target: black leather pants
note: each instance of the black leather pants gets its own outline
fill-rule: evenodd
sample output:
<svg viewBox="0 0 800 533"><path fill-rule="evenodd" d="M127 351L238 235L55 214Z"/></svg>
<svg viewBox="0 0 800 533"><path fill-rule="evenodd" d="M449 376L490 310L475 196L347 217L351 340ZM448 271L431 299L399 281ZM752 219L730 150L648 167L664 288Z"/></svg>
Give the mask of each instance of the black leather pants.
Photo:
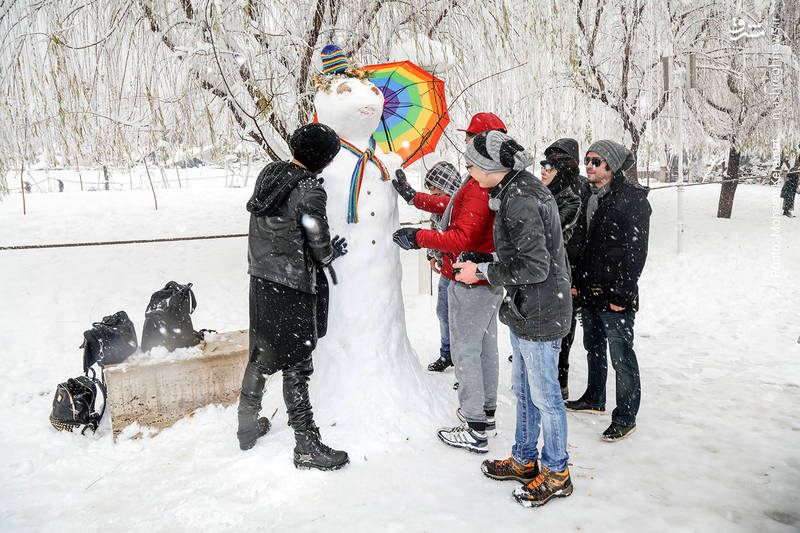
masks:
<svg viewBox="0 0 800 533"><path fill-rule="evenodd" d="M283 370L283 393L288 416L288 425L296 431L306 431L315 429L312 408L310 403L308 383L313 372L312 358L310 356L305 359ZM254 348L244 374L238 413L248 413L257 414L261 409L261 400L263 395L266 378L265 366L259 359L262 352L259 348Z"/></svg>

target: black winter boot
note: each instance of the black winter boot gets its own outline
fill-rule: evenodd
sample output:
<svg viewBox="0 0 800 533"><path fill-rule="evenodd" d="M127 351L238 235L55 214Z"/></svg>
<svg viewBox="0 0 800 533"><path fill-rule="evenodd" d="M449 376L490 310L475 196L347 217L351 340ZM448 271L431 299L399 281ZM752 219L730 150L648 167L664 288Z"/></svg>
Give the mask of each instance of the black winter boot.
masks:
<svg viewBox="0 0 800 533"><path fill-rule="evenodd" d="M322 470L336 470L341 468L350 461L346 452L334 450L320 442L320 433L314 422L312 408L310 403L308 385L313 369L312 359L309 357L283 370L283 391L287 410L289 426L294 429L296 438L296 446L294 450L294 463L297 468L304 469L314 468Z"/></svg>
<svg viewBox="0 0 800 533"><path fill-rule="evenodd" d="M347 452L332 449L321 442L319 428L313 428L308 430L295 432L296 446L294 450L294 464L299 469L307 469L314 468L325 471L332 470L337 470L343 467L350 461Z"/></svg>
<svg viewBox="0 0 800 533"><path fill-rule="evenodd" d="M237 435L241 450L251 449L259 438L268 432L271 424L267 418L258 416L261 409L261 400L266 379L256 364L249 362L244 374L238 410L238 428Z"/></svg>

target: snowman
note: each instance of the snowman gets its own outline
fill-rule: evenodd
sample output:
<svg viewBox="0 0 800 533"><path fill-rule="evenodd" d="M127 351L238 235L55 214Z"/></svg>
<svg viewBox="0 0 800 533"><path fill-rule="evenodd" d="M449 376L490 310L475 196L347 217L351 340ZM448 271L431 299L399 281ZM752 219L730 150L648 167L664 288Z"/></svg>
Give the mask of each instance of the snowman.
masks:
<svg viewBox="0 0 800 533"><path fill-rule="evenodd" d="M339 284L331 285L327 335L319 341L314 356L315 376L311 391L314 405L327 420L335 420L344 433L337 437L343 446L357 449L365 434L406 437L417 429L428 432L434 420L426 421L442 405L453 402L434 398L430 377L424 374L408 339L401 288L402 270L397 246L392 243L392 234L399 226L398 199L390 180L403 161L397 154L383 152L372 139L382 115L384 98L380 90L364 77L364 72L351 65L338 46L328 45L322 51L324 77L318 79L314 103L318 121L335 129L341 140L341 149L331 164L322 172L327 198L327 216L331 235L340 235L347 240L349 252L334 263Z"/></svg>

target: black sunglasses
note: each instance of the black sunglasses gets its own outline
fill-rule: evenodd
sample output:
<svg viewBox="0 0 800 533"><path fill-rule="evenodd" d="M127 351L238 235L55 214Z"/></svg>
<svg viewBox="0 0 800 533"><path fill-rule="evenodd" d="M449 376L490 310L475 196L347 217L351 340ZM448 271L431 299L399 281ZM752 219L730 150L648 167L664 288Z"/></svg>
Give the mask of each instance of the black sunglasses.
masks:
<svg viewBox="0 0 800 533"><path fill-rule="evenodd" d="M588 156L584 158L584 164L588 166L590 162L595 167L599 167L601 163L605 161L604 159L597 157L589 158Z"/></svg>
<svg viewBox="0 0 800 533"><path fill-rule="evenodd" d="M555 164L552 162L548 160L543 160L545 161L540 161L540 164L543 170L551 170L555 168Z"/></svg>

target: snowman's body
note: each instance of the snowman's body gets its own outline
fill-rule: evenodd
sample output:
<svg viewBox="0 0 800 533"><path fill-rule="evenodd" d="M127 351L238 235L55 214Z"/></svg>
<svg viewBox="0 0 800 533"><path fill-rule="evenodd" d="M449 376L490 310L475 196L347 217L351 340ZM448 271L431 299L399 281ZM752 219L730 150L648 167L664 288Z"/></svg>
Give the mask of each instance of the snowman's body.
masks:
<svg viewBox="0 0 800 533"><path fill-rule="evenodd" d="M314 353L315 377L312 381L312 403L320 415L319 420L336 420L338 424L349 426L346 435L356 435L364 431L374 432L377 426L407 430L405 422L398 420L398 416L420 417L434 402L427 381L408 339L401 288L402 273L398 247L392 242L392 234L399 226L397 195L390 181L382 181L378 167L371 162L367 163L358 200L358 223L348 223L351 181L358 157L343 147L330 165L322 172L327 198L327 215L331 235L343 236L348 242L348 253L333 263L339 285L331 285L327 336L321 339ZM319 121L332 127L341 137L362 151L367 148L383 109L383 96L369 83L354 78L334 82L330 92L319 91L314 101ZM399 156L385 153L376 147L375 152L392 176L401 163ZM344 444L356 447L361 440ZM345 83L349 90L337 88Z"/></svg>

